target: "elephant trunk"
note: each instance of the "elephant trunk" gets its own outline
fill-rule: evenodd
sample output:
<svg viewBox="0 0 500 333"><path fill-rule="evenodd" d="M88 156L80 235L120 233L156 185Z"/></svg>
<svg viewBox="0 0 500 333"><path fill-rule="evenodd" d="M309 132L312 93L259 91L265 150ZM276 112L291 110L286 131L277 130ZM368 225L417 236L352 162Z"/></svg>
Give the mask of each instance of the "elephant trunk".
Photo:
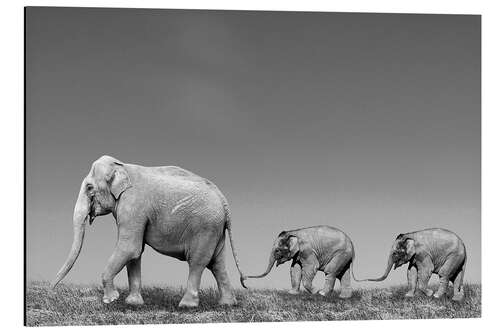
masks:
<svg viewBox="0 0 500 333"><path fill-rule="evenodd" d="M82 184L78 198L74 208L73 221L73 243L69 254L65 262L57 274L55 279L52 284L52 288L55 288L60 281L66 276L73 266L80 253L82 247L85 231L85 225L90 213L90 201L85 192L85 180Z"/></svg>
<svg viewBox="0 0 500 333"><path fill-rule="evenodd" d="M371 279L366 279L366 281L373 281L377 282L385 280L390 272L391 269L394 264L394 262L392 256L392 251L389 255L389 256L386 269L382 277Z"/></svg>
<svg viewBox="0 0 500 333"><path fill-rule="evenodd" d="M249 276L246 277L248 278L260 278L264 277L269 274L276 260L274 254L274 247L270 254L268 266L265 272L259 275Z"/></svg>

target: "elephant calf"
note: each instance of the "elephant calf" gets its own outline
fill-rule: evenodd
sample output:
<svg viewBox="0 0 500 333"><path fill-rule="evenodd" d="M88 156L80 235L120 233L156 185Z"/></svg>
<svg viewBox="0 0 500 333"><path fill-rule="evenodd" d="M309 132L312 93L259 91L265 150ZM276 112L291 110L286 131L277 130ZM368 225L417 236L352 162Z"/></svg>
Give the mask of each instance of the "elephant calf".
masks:
<svg viewBox="0 0 500 333"><path fill-rule="evenodd" d="M338 277L341 284L340 298L350 298L352 294L350 276L351 272L354 279L358 281L352 272L352 268L354 257L354 248L351 240L345 233L338 229L328 226L316 226L281 232L275 241L270 255L268 267L262 275L248 276L246 278L262 278L270 272L275 262L277 266L287 261L292 260L290 271L292 288L288 293L295 294L299 293L300 284L301 280L307 292L314 293L318 292L312 283L317 271L323 271L325 275L325 281L323 289L319 291L320 295L325 296L333 290L335 281Z"/></svg>
<svg viewBox="0 0 500 333"><path fill-rule="evenodd" d="M464 298L463 282L466 260L466 251L464 243L457 235L450 231L444 229L432 228L398 235L393 245L390 253L386 270L382 277L375 279L368 279L368 281L382 281L387 277L393 265L395 269L406 263L409 263L407 274L409 289L405 297L413 297L417 289L429 296L440 298L446 293L449 282L452 281L454 285L453 301L460 301ZM439 287L436 293L428 288L428 281L433 273L438 274L440 281Z"/></svg>

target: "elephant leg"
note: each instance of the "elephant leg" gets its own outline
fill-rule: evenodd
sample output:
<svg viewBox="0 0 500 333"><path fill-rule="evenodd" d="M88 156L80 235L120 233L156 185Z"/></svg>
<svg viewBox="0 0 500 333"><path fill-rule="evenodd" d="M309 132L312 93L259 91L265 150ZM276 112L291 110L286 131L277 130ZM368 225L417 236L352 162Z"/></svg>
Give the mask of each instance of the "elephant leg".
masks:
<svg viewBox="0 0 500 333"><path fill-rule="evenodd" d="M129 294L125 301L128 305L140 305L144 304L144 302L141 293L141 257L130 260L127 264L127 269L129 288Z"/></svg>
<svg viewBox="0 0 500 333"><path fill-rule="evenodd" d="M440 279L439 287L437 291L434 295L435 298L439 298L446 294L448 287L450 278L457 270L457 260L458 262L457 256L451 256L445 261L443 265L439 270L438 274Z"/></svg>
<svg viewBox="0 0 500 333"><path fill-rule="evenodd" d="M186 290L179 304L179 307L197 307L199 303L199 290L202 274L204 270L212 261L212 259L216 253L216 248L219 243L220 233L216 230L206 230L197 236L199 238L192 239L192 242L187 252L189 253L188 258L189 268L189 272Z"/></svg>
<svg viewBox="0 0 500 333"><path fill-rule="evenodd" d="M339 269L340 256L335 256L335 257L331 259L329 263L325 266L324 270L325 274L325 279L323 289L318 293L323 296L327 296L331 291L333 291L335 283Z"/></svg>
<svg viewBox="0 0 500 333"><path fill-rule="evenodd" d="M189 264L189 272L187 286L186 290L179 304L179 307L187 307L185 308L193 307L197 307L199 303L199 288L203 271L206 267L204 265L196 264Z"/></svg>
<svg viewBox="0 0 500 333"><path fill-rule="evenodd" d="M288 291L288 293L293 294L298 294L300 291L300 284L302 277L302 273L301 268L299 264L295 264L290 267L291 286L293 287Z"/></svg>
<svg viewBox="0 0 500 333"><path fill-rule="evenodd" d="M464 298L463 280L464 272L463 267L454 278L453 282L454 294L452 300L455 301L459 302L463 300Z"/></svg>
<svg viewBox="0 0 500 333"><path fill-rule="evenodd" d="M417 283L417 268L413 265L410 264L407 271L407 277L409 290L408 291L405 295L405 297L414 297L416 289Z"/></svg>
<svg viewBox="0 0 500 333"><path fill-rule="evenodd" d="M130 260L140 258L142 251L142 232L140 235L133 232L128 232L125 230L121 230L119 238L114 250L106 266L102 275L102 280L104 292L103 299L103 303L110 303L119 298L119 294L113 283L114 278Z"/></svg>
<svg viewBox="0 0 500 333"><path fill-rule="evenodd" d="M218 288L220 295L219 304L232 306L237 304L236 298L234 296L230 282L227 272L225 264L225 255L223 248L222 249L208 266L209 269L212 273L217 283Z"/></svg>
<svg viewBox="0 0 500 333"><path fill-rule="evenodd" d="M325 272L325 279L323 289L319 291L319 294L322 296L326 296L332 291L333 291L336 279L336 275L335 272Z"/></svg>
<svg viewBox="0 0 500 333"><path fill-rule="evenodd" d="M301 273L303 286L306 291L312 294L316 294L319 290L313 286L313 281L318 269L317 270L317 265L315 265L311 263L312 264L303 264Z"/></svg>
<svg viewBox="0 0 500 333"><path fill-rule="evenodd" d="M325 284L323 290L319 293L325 296L332 291L334 290L335 280L339 277L341 281L341 291L340 298L349 298L352 294L352 290L350 286L350 278L349 265L351 261L351 256L345 253L340 253L332 258L330 262L326 265L325 270ZM348 274L346 276L346 270Z"/></svg>
<svg viewBox="0 0 500 333"><path fill-rule="evenodd" d="M449 279L448 276L442 275L444 276L440 276L439 281L439 285L438 289L434 295L435 298L440 298L444 295L446 294L449 283Z"/></svg>
<svg viewBox="0 0 500 333"><path fill-rule="evenodd" d="M352 296L353 291L351 285L351 271L349 265L348 267L344 272L342 275L340 280L341 290L339 297L345 299L351 298Z"/></svg>
<svg viewBox="0 0 500 333"><path fill-rule="evenodd" d="M418 290L422 292L426 295L428 296L432 296L433 292L432 290L428 288L428 282L431 276L433 268L432 262L430 262L430 258L427 258L420 266L419 268L417 265L417 282Z"/></svg>

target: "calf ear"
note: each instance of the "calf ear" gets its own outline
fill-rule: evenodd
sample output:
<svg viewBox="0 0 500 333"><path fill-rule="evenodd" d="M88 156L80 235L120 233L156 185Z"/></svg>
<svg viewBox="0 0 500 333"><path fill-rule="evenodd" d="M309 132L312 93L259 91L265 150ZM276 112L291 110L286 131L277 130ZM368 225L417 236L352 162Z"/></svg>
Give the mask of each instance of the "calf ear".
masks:
<svg viewBox="0 0 500 333"><path fill-rule="evenodd" d="M408 258L410 258L414 256L415 254L415 242L414 240L409 238L405 241L406 251Z"/></svg>
<svg viewBox="0 0 500 333"><path fill-rule="evenodd" d="M132 186L127 172L123 167L119 166L114 170L114 171L111 177L110 182L110 188L111 192L116 200L118 200L120 196L124 191Z"/></svg>
<svg viewBox="0 0 500 333"><path fill-rule="evenodd" d="M294 236L290 236L288 239L288 247L290 252L292 256L293 257L299 250L298 238Z"/></svg>

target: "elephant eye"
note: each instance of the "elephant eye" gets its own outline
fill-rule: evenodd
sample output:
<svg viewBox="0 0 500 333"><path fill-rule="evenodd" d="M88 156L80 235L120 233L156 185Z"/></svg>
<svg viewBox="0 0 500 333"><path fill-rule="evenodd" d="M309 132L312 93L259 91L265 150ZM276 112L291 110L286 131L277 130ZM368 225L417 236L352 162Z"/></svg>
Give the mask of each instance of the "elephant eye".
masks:
<svg viewBox="0 0 500 333"><path fill-rule="evenodd" d="M86 186L86 190L89 192L93 190L94 188L92 184L87 184Z"/></svg>

